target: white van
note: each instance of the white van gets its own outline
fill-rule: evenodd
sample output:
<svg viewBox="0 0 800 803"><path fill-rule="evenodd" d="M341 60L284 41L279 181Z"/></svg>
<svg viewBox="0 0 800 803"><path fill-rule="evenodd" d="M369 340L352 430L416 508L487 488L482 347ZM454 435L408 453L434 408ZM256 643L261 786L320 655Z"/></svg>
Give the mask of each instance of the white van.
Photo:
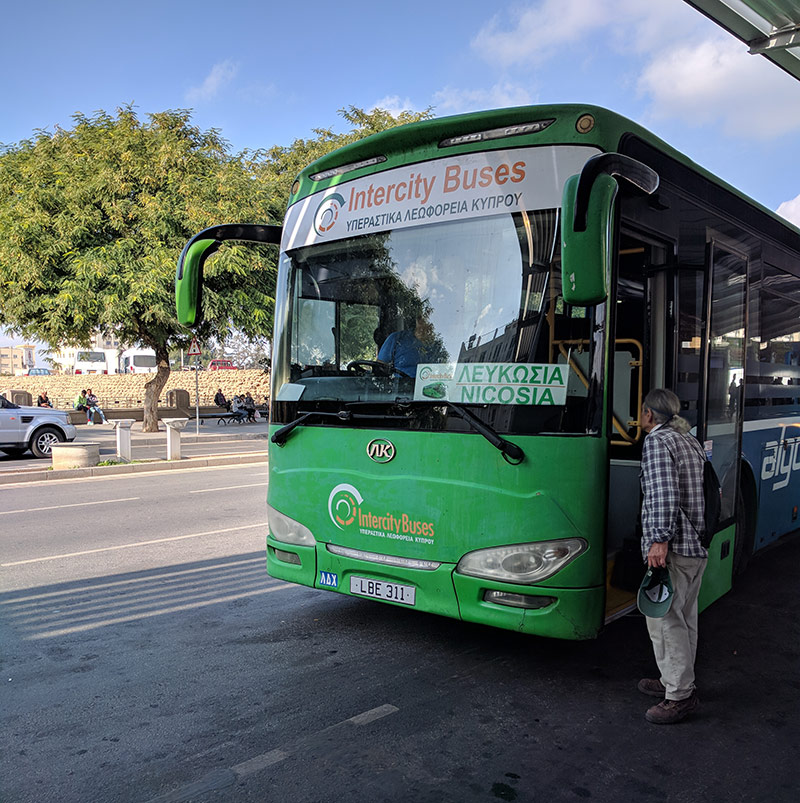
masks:
<svg viewBox="0 0 800 803"><path fill-rule="evenodd" d="M119 369L119 373L155 373L157 370L157 365L155 351L151 349L132 348L124 351L120 354Z"/></svg>
<svg viewBox="0 0 800 803"><path fill-rule="evenodd" d="M107 374L108 370L106 352L97 350L80 350L76 352L73 368L73 374Z"/></svg>

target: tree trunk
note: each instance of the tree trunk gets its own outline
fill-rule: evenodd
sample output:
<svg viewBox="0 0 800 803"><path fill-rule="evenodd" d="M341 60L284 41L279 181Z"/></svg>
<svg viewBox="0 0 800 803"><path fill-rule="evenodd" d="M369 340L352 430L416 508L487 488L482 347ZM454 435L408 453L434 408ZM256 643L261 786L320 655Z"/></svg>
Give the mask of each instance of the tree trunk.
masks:
<svg viewBox="0 0 800 803"><path fill-rule="evenodd" d="M157 372L145 385L144 413L142 432L158 432L158 402L161 392L166 384L170 374L168 350L165 346L159 346L155 348L157 365Z"/></svg>

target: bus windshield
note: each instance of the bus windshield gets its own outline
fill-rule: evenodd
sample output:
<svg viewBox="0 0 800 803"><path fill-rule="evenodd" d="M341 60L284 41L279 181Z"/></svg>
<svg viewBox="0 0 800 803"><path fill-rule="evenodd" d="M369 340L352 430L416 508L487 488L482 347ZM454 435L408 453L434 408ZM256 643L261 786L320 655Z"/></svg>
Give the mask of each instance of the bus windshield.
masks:
<svg viewBox="0 0 800 803"><path fill-rule="evenodd" d="M101 351L79 351L76 356L76 362L97 363L105 363L106 359L105 353Z"/></svg>
<svg viewBox="0 0 800 803"><path fill-rule="evenodd" d="M547 209L488 216L412 227L297 248L283 257L281 269L289 302L277 329L275 362L277 401L296 402L283 416L326 409L336 412L344 405L381 408L402 405L420 414L412 416L415 428L458 428L442 401L476 406L473 411L499 431L514 433L564 432L581 433L593 431L589 413L600 387L593 368L592 311L565 305L560 294L557 209ZM424 414L439 403L441 415ZM400 414L396 426L409 425Z"/></svg>
<svg viewBox="0 0 800 803"><path fill-rule="evenodd" d="M153 368L157 367L157 364L155 355L147 354L134 354L131 359L131 364L136 367L141 368Z"/></svg>

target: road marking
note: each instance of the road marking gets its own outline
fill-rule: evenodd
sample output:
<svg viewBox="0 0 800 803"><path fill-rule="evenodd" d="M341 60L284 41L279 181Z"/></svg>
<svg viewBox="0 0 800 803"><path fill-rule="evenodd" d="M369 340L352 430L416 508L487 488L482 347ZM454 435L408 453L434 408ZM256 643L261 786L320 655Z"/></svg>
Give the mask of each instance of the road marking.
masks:
<svg viewBox="0 0 800 803"><path fill-rule="evenodd" d="M357 726L365 725L396 712L400 709L388 703L378 707L362 713L344 721Z"/></svg>
<svg viewBox="0 0 800 803"><path fill-rule="evenodd" d="M47 629L33 633L26 638L33 639L58 638L110 625L121 624L164 615L184 612L207 606L229 602L273 592L292 589L297 590L298 586L291 583L265 587L258 590L249 590L245 593L228 594L177 605L173 605L150 611L142 611L128 615L112 616L94 621L56 629Z"/></svg>
<svg viewBox="0 0 800 803"><path fill-rule="evenodd" d="M184 474L188 472L205 471L238 470L247 469L253 466L261 467L269 462L267 452L241 452L241 457L249 457L255 454L264 458L256 462L237 463L224 465L193 466L161 468L142 472L128 472L106 475L100 474L78 477L70 477L56 480L52 479L15 483L0 483L0 492L17 493L21 488L27 489L45 486L53 488L53 483L64 484L75 483L102 482L116 480L136 480L148 477L161 477L164 473ZM208 455L208 460L225 455Z"/></svg>
<svg viewBox="0 0 800 803"><path fill-rule="evenodd" d="M204 489L196 489L188 492L194 494L216 491L223 491L254 487L265 487L267 483L257 483L233 486L220 487Z"/></svg>
<svg viewBox="0 0 800 803"><path fill-rule="evenodd" d="M103 552L121 550L162 543L173 542L187 539L221 534L259 527L266 528L266 522L260 522L256 524L247 525L166 538L156 539L82 551L42 557L0 564L4 568L76 557Z"/></svg>
<svg viewBox="0 0 800 803"><path fill-rule="evenodd" d="M278 748L245 761L230 768L240 778L253 773L284 760L297 751L300 746L307 740L340 728L345 725L362 726L397 712L399 708L390 704L383 705L366 711L304 737L300 739L297 745L292 749L288 747L284 748Z"/></svg>
<svg viewBox="0 0 800 803"><path fill-rule="evenodd" d="M238 764L231 768L233 772L240 776L245 776L259 771L274 764L279 763L287 758L292 754L281 749L275 749Z"/></svg>
<svg viewBox="0 0 800 803"><path fill-rule="evenodd" d="M245 574L257 569L263 573L263 548L256 553L257 557L221 564L214 564L191 568L177 568L173 566L164 567L169 571L158 573L158 578L169 582L176 581L201 581L212 574L217 577L221 574ZM138 577L104 582L88 581L81 594L92 595L102 592L117 595L121 593L127 596L138 593L134 590L151 581ZM27 589L33 592L0 600L0 606L11 605L18 609L23 604L29 603L34 606L48 604L52 601L71 597L76 591L72 589L37 593L35 589Z"/></svg>
<svg viewBox="0 0 800 803"><path fill-rule="evenodd" d="M366 711L328 727L302 737L292 746L277 748L235 765L229 769L220 768L212 770L197 781L190 783L150 800L149 803L185 803L207 792L220 790L233 785L240 779L283 761L302 748L303 744L316 737L346 725L357 726L367 724L397 712L399 708L390 704L385 704L376 708Z"/></svg>
<svg viewBox="0 0 800 803"><path fill-rule="evenodd" d="M34 512L50 510L57 510L74 507L88 506L130 501L138 501L141 497L131 497L129 498L123 498L107 500L103 500L90 502L74 503L34 508L12 510L8 511L0 511L0 515L5 515L19 513Z"/></svg>

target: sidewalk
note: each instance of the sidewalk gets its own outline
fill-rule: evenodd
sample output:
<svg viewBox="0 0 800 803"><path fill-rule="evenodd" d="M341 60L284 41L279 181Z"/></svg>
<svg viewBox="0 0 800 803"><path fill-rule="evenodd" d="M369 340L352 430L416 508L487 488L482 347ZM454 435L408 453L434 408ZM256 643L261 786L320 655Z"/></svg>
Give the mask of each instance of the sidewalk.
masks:
<svg viewBox="0 0 800 803"><path fill-rule="evenodd" d="M194 419L190 419L181 435L182 460L178 461L166 461L167 439L166 426L159 421L159 433L142 433L142 422L134 422L131 429L133 463L108 466L101 466L54 471L50 460L31 459L29 454L20 459L5 459L0 462L0 484L15 483L116 474L262 462L267 462L268 425L266 421L241 424L232 423L225 425L210 420L200 424L198 436ZM113 424L88 426L84 424L77 427L76 443L98 442L101 462L116 460L116 430Z"/></svg>

